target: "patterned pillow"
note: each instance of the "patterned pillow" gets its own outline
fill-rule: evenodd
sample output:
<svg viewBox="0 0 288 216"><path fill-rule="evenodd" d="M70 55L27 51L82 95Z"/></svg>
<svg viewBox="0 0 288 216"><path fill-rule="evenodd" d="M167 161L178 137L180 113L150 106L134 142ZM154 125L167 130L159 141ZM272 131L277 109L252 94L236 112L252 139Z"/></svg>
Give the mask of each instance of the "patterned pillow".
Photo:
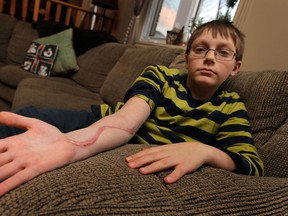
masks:
<svg viewBox="0 0 288 216"><path fill-rule="evenodd" d="M36 39L33 41L35 42L47 45L52 44L58 45L59 47L59 52L55 61L51 76L52 75L59 76L78 71L79 67L77 63L77 59L73 46L73 40L72 42L73 34L73 30L74 29L70 28L68 29L60 32L49 36Z"/></svg>
<svg viewBox="0 0 288 216"><path fill-rule="evenodd" d="M45 76L45 77L50 76L52 69L58 53L58 46L56 45L45 45L40 43L34 42L32 42L26 54L26 58L22 67L26 70L38 75Z"/></svg>

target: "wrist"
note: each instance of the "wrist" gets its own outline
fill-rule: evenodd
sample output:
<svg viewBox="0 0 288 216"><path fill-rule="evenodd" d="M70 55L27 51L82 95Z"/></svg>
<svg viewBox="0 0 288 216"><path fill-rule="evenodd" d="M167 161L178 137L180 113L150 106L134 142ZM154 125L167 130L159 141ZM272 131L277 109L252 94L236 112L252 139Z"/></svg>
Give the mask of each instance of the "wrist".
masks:
<svg viewBox="0 0 288 216"><path fill-rule="evenodd" d="M236 169L236 164L232 158L225 152L219 149L212 146L208 146L208 155L206 164L210 166L226 170L232 171Z"/></svg>

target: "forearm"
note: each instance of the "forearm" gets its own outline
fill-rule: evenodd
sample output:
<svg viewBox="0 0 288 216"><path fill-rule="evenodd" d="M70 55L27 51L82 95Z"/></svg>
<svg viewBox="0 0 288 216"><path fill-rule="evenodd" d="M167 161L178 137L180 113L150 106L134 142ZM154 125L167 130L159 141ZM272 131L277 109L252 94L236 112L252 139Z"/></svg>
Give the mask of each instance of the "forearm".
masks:
<svg viewBox="0 0 288 216"><path fill-rule="evenodd" d="M81 160L90 156L96 154L112 149L124 144L132 138L136 131L131 128L124 126L124 122L120 119L116 120L118 118L113 116L109 117L110 118L106 118L94 124L89 127L68 133L67 132L67 136L70 142L74 147L75 151L75 156L73 159L73 161Z"/></svg>
<svg viewBox="0 0 288 216"><path fill-rule="evenodd" d="M73 159L73 161L79 160L101 152L106 151L124 144L129 141L140 127L146 120L150 113L150 108L148 104L143 100L137 97L133 97L127 101L123 107L116 113L105 117L96 122L89 127L68 133L67 136L70 142L75 148L75 156Z"/></svg>

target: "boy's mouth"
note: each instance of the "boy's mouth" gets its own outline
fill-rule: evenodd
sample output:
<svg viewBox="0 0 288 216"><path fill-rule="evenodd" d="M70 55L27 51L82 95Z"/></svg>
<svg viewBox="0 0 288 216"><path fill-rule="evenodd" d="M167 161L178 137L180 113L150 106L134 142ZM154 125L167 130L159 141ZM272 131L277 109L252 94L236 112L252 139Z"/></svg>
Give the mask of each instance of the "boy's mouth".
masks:
<svg viewBox="0 0 288 216"><path fill-rule="evenodd" d="M204 75L209 75L210 76L214 74L216 74L212 69L208 68L202 68L198 69L199 72Z"/></svg>

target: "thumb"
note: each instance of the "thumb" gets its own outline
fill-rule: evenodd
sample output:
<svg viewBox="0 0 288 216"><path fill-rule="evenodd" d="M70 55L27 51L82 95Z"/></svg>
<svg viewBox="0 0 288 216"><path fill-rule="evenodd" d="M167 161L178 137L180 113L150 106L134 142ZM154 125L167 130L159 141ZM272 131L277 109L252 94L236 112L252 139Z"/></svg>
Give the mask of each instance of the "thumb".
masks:
<svg viewBox="0 0 288 216"><path fill-rule="evenodd" d="M3 111L1 112L0 113L0 124L13 127L22 129L26 129L30 128L33 124L32 118L26 117L10 112Z"/></svg>

